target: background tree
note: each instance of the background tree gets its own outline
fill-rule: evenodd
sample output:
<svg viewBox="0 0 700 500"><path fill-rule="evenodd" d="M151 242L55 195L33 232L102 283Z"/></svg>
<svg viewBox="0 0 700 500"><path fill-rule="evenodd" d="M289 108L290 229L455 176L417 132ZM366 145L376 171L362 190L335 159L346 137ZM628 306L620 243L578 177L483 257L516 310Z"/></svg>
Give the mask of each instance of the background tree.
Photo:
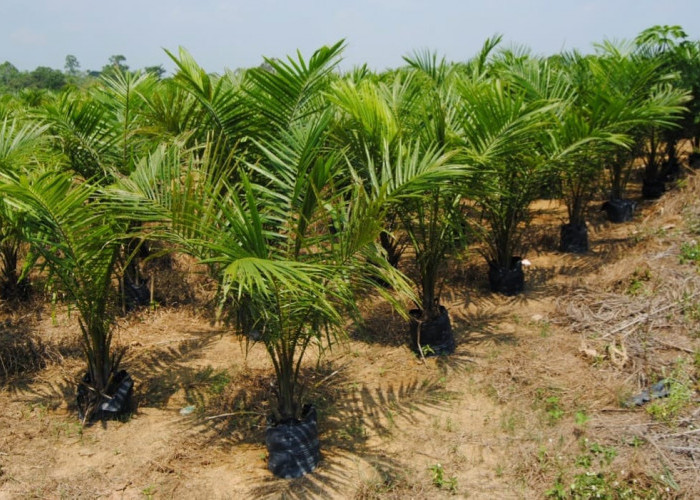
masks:
<svg viewBox="0 0 700 500"><path fill-rule="evenodd" d="M100 73L105 76L109 76L116 72L120 72L123 73L129 71L129 66L125 64L126 58L123 54L116 54L109 57L107 65L103 66Z"/></svg>
<svg viewBox="0 0 700 500"><path fill-rule="evenodd" d="M148 66L144 68L144 72L150 74L152 74L156 79L160 80L164 76L166 72L165 68L161 65L156 65L152 66Z"/></svg>
<svg viewBox="0 0 700 500"><path fill-rule="evenodd" d="M79 75L80 64L76 56L70 54L66 56L65 61L64 67L65 71L68 76L75 77Z"/></svg>
<svg viewBox="0 0 700 500"><path fill-rule="evenodd" d="M19 71L14 65L7 61L3 62L5 63L0 64L0 89L10 90L14 90L18 89L21 85L20 81L21 75Z"/></svg>

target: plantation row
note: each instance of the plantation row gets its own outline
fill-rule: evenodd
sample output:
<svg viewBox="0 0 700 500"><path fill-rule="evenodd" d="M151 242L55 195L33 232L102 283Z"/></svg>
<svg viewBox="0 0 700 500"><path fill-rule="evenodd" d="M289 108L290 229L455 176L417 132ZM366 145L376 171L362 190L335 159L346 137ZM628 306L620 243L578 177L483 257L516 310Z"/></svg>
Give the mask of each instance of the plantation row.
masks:
<svg viewBox="0 0 700 500"><path fill-rule="evenodd" d="M124 351L112 349L112 323L122 304L149 304L149 293L139 273L141 264L164 248L194 256L219 284L218 313L236 325L236 331L264 343L277 376L277 408L267 436L271 470L280 477L295 477L314 469L319 457L314 409L304 405L300 368L308 347L338 340L349 317L359 319L356 297L377 292L410 318L411 345L420 354L449 354L455 347L447 311L440 305L440 270L451 252L478 244L486 260L492 291L512 295L524 290L522 250L530 202L544 195L563 199L570 218L561 231L561 251L587 252L586 214L592 201L607 198L605 207L612 222L630 220L635 205L625 198L630 173L641 162L644 166L644 195L657 198L679 170L678 146L688 140L699 146L700 43L688 41L680 28L664 26L647 29L632 43L602 43L591 56L565 52L548 58L534 57L524 50L499 48L499 38L489 39L474 59L452 64L424 51L405 58L406 66L377 75L362 67L343 75L336 71L344 43L318 49L308 60L299 54L286 60L268 60L262 67L221 75L207 74L184 49L170 56L179 68L173 77L159 81L154 75L117 71L92 86L48 95L40 102L23 102L21 96L5 95L0 102L0 215L1 297L8 302L29 296L29 271L39 265L53 287L60 287L77 311L88 369L78 385L78 407L83 422L114 416L127 408L134 382L119 366ZM414 284L397 265L408 246L420 279ZM406 303L417 307L405 313Z"/></svg>

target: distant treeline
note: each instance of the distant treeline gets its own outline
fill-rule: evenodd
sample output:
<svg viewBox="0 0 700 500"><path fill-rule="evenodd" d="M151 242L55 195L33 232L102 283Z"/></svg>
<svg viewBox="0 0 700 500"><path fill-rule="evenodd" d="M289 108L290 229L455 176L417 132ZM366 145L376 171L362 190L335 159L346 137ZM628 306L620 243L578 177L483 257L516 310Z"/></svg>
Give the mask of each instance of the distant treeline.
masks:
<svg viewBox="0 0 700 500"><path fill-rule="evenodd" d="M21 71L8 60L0 64L0 93L19 91L25 89L60 90L68 85L75 85L80 86L103 75L109 75L117 70L126 71L130 68L125 64L126 58L122 55L114 55L109 58L109 62L98 71L94 70L81 71L78 59L73 55L67 55L63 71L44 66L40 66L31 71ZM162 65L144 67L143 72L152 73L160 79L166 73Z"/></svg>

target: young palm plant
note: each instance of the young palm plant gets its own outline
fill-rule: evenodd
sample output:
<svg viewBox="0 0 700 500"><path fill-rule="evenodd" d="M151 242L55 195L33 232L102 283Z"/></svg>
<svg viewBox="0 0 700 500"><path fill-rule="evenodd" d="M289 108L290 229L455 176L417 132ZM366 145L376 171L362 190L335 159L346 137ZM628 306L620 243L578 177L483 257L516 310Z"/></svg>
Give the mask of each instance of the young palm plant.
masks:
<svg viewBox="0 0 700 500"><path fill-rule="evenodd" d="M519 254L522 248L524 226L529 214L529 205L538 194L545 175L552 166L544 152L543 144L547 139L547 133L555 120L555 112L561 103L545 99L531 99L523 89L503 78L490 78L477 81L461 80L457 86L461 102L458 116L460 137L467 162L477 167L476 181L482 191L475 200L484 222L481 237L485 245L483 252L489 266L489 280L492 291L512 295L523 291L524 281Z"/></svg>
<svg viewBox="0 0 700 500"><path fill-rule="evenodd" d="M461 246L464 239L465 226L464 207L461 202L464 190L459 183L468 183L466 167L462 172L454 172L453 177L433 184L418 198L409 198L400 203L397 210L401 214L402 225L413 250L419 278L418 282L419 296L418 308L410 311L412 318L410 334L412 347L422 355L426 353L442 355L454 353L455 341L447 311L440 299L441 284L448 256ZM450 158L451 154L444 154L437 148L422 150L417 143L411 148L399 148L394 165L395 169L401 171L408 165L424 162L435 164L445 164Z"/></svg>
<svg viewBox="0 0 700 500"><path fill-rule="evenodd" d="M644 149L645 157L645 166L642 190L642 194L645 198L654 199L660 197L665 190L665 182L678 175L680 165L676 149L678 143L687 131L690 115L687 111L680 117L678 126L665 128L651 127L647 132L648 140ZM687 35L680 26L658 25L642 31L635 39L636 51L642 58L655 59L660 62L659 72L674 73L674 86L684 86L690 91L693 87L693 82L684 80L682 58L677 57L684 53L683 47L688 44Z"/></svg>
<svg viewBox="0 0 700 500"><path fill-rule="evenodd" d="M633 139L631 147L618 147L613 149L608 165L610 188L610 200L607 205L608 215L612 222L623 222L632 218L634 205L624 198L627 185L634 167L634 160L640 156L647 147L649 130L673 127L675 121L683 111L683 103L687 101L688 95L685 90L674 88L671 83L672 75L663 71L661 60L644 57L627 47L605 43L601 47L592 69L595 74L594 78L601 83L606 92L610 105L634 115L634 119L621 121L627 126L621 127L616 131L626 134Z"/></svg>
<svg viewBox="0 0 700 500"><path fill-rule="evenodd" d="M409 283L396 269L389 265L377 242L388 207L410 196L418 196L437 178L446 179L452 174L446 166L425 161L387 179L375 171L371 176L354 168L339 149L331 147L332 111L322 99L323 80L329 80L327 49L323 49L307 63L303 60L286 63L275 61L278 71L258 76L255 94L270 107L271 133L254 144L260 153L256 161L223 163L221 155L199 150L194 154L173 152L151 155L123 184L116 196L133 204L130 214L138 214L154 237L167 237L211 267L221 285L220 309L236 322L237 330L251 340L261 342L268 354L275 374L276 402L267 433L270 471L281 477L296 477L313 470L320 457L315 411L303 403L308 399L304 390L305 361L310 352L320 353L343 337L349 316L358 320L357 296L375 289L398 307L397 298L377 283L387 282L400 296L414 298ZM303 85L304 77L315 83ZM303 95L311 87L314 95ZM289 441L299 446L289 448Z"/></svg>
<svg viewBox="0 0 700 500"><path fill-rule="evenodd" d="M329 98L342 112L337 134L346 145L348 161L363 178L371 178L379 173L381 181L386 181L405 170L420 164L445 164L451 155L444 154L449 113L451 109L444 97L449 66L444 62L424 54L418 54L411 68L397 71L387 76L388 82L376 82L366 77L358 82L337 81ZM420 197L407 199L392 207L380 238L390 262L396 266L405 246L413 247L418 276L417 284L420 292L419 308L412 311L411 338L413 349L441 354L453 352L455 345L447 311L439 302L439 278L447 256L456 246L455 230L463 229L457 220L460 213L459 194L455 188L456 177L430 187Z"/></svg>
<svg viewBox="0 0 700 500"><path fill-rule="evenodd" d="M413 75L397 72L390 83L374 81L370 74L366 74L355 81L349 79L335 80L328 98L338 111L333 137L337 148L345 149L347 160L364 179L369 177L368 162L377 165L381 164L387 152L394 151L402 140L418 128L411 123L415 120L415 111L421 88L414 84ZM401 225L401 208L395 206L396 210L390 211L384 224L385 230L380 235L380 241L391 264L397 267L408 242L404 236L398 231Z"/></svg>
<svg viewBox="0 0 700 500"><path fill-rule="evenodd" d="M94 417L114 417L126 410L134 383L126 373L118 370L123 351L115 353L111 348L113 311L110 307L114 269L119 247L120 230L107 204L102 204L96 187L69 174L52 170L27 176L3 176L0 189L7 203L24 212L22 231L23 237L42 258L53 280L57 281L77 310L84 354L87 362L87 373L78 386L79 412L84 423Z"/></svg>
<svg viewBox="0 0 700 500"><path fill-rule="evenodd" d="M561 251L583 253L588 250L588 237L585 215L587 206L597 192L606 154L614 148L629 146L631 139L617 132L628 124L623 121L635 119L633 112L608 98L605 86L594 79L590 66L596 60L575 53L560 55L549 60L527 59L507 69L513 83L526 92L531 99L547 99L560 102L553 125L542 142L543 154L554 167L553 178L559 180L562 194L568 213L568 222L561 227Z"/></svg>
<svg viewBox="0 0 700 500"><path fill-rule="evenodd" d="M18 274L18 267L20 260L20 251L23 243L22 230L24 223L24 212L12 206L4 199L0 199L0 299L6 300L27 299L29 294L29 281L25 274L33 262L31 257L25 261L24 271ZM12 118L6 117L0 126L0 174L15 176L26 171L37 163L36 157L40 155L45 127L37 123L23 122L18 118Z"/></svg>
<svg viewBox="0 0 700 500"><path fill-rule="evenodd" d="M467 225L463 200L465 196L474 195L475 186L467 176L469 170L465 165L460 173L447 181L434 184L425 192L420 200L410 199L396 209L401 215L402 227L413 249L419 277L420 301L416 310L412 310L411 339L415 350L438 354L448 354L455 350L455 342L447 309L440 302L441 285L448 256L464 246ZM435 161L438 154L443 162L454 157L457 149L454 139L455 117L457 109L454 85L456 66L446 62L444 58L439 60L436 54L423 51L404 58L410 68L409 73L415 81L414 90L420 97L416 100L411 134L417 136L427 146L408 152L420 155L424 161ZM400 170L404 160L399 149L396 164Z"/></svg>
<svg viewBox="0 0 700 500"><path fill-rule="evenodd" d="M290 130L287 135L260 145L266 156L257 163L238 168L236 183L230 183L231 172L216 172L220 167L206 164L207 159L217 157L205 154L184 171L178 154L154 156L125 183L120 199L134 199L132 214L145 213L145 220L169 222L170 228L159 237L168 237L216 271L221 283L221 307L236 323L238 331L249 339L258 340L265 346L275 372L277 402L268 432L269 468L280 477L296 477L314 469L319 457L315 411L304 405L303 362L309 351L320 352L343 337L348 315L359 319L356 302L359 293L376 289L388 298L392 298L377 282L382 279L400 292L411 293L408 283L386 260L376 244L389 197L400 198L402 185L369 190L360 182L349 180L346 164L339 153L324 148L330 121L327 115ZM280 439L291 439L302 442L300 450L281 448ZM168 177L181 182L168 182Z"/></svg>

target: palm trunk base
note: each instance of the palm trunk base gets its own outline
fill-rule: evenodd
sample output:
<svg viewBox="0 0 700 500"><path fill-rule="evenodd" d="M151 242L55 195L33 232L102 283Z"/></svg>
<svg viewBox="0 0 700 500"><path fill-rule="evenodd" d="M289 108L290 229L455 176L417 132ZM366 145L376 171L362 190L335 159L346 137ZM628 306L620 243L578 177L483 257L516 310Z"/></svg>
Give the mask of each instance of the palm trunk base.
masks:
<svg viewBox="0 0 700 500"><path fill-rule="evenodd" d="M0 282L0 299L10 302L15 301L26 302L31 297L31 286L28 279L9 279L4 281Z"/></svg>
<svg viewBox="0 0 700 500"><path fill-rule="evenodd" d="M657 199L661 197L666 190L665 182L661 179L643 179L642 190L642 196L646 199Z"/></svg>
<svg viewBox="0 0 700 500"><path fill-rule="evenodd" d="M692 152L688 157L688 163L691 168L696 169L700 169L700 153Z"/></svg>

